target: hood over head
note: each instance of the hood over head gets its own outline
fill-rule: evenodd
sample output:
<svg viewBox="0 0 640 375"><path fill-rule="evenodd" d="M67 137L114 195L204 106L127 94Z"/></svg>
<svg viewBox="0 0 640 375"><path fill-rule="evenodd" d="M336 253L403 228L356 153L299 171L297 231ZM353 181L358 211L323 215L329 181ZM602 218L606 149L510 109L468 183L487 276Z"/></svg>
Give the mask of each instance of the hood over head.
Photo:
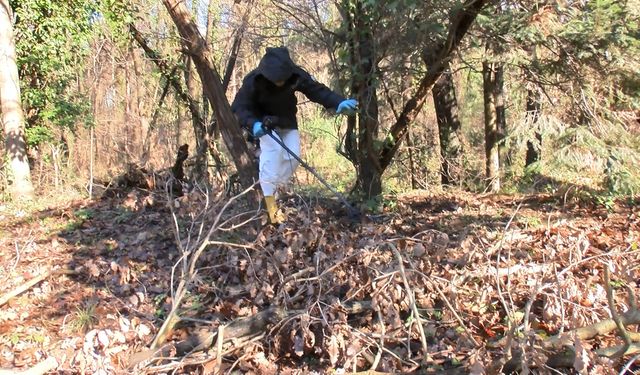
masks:
<svg viewBox="0 0 640 375"><path fill-rule="evenodd" d="M258 66L258 72L273 83L287 80L293 74L294 68L294 64L290 57L288 49L285 47L268 47Z"/></svg>

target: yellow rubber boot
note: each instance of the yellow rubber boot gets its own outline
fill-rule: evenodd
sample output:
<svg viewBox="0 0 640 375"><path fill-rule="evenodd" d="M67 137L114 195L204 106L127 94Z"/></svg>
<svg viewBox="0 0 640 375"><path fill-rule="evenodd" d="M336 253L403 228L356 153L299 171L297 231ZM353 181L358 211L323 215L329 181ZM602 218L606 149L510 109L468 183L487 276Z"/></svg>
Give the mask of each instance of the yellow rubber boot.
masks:
<svg viewBox="0 0 640 375"><path fill-rule="evenodd" d="M280 224L285 221L284 214L280 211L278 209L274 196L265 196L264 199L267 212L268 213L269 223L275 225Z"/></svg>

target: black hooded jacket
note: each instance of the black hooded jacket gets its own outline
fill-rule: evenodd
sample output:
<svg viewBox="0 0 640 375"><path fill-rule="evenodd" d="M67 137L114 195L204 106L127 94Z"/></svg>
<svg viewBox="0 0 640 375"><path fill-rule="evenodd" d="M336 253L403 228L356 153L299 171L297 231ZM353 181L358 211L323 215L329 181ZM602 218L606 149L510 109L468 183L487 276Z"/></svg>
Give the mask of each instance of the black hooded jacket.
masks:
<svg viewBox="0 0 640 375"><path fill-rule="evenodd" d="M277 116L280 120L277 125L282 128L294 129L298 127L296 118L297 106L296 91L302 92L310 100L326 107L335 109L345 98L335 93L324 85L314 80L306 71L294 64L290 57L288 50L284 47L268 48L257 68L250 72L246 77L232 104L232 110L238 118L240 125L250 131L253 124L257 121L263 121L265 116ZM285 80L285 85L278 87L273 83Z"/></svg>

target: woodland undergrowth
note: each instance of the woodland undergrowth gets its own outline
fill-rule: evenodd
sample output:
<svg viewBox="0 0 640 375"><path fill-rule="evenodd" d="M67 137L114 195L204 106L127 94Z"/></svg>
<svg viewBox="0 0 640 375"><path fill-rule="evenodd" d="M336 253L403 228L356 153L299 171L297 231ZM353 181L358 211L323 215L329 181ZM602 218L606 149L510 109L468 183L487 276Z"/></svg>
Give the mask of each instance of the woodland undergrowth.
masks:
<svg viewBox="0 0 640 375"><path fill-rule="evenodd" d="M334 199L289 194L281 197L288 221L277 227L265 225L262 212L246 210L241 196L230 197L221 192L193 192L176 199L167 199L162 193L134 190L101 200L80 202L40 213L39 220L25 221L3 210L2 273L9 276L1 296L37 275L50 271L41 283L6 301L0 316L0 367L24 369L53 356L59 369L75 372L186 373L327 373L375 371L393 373L462 373L535 372L614 373L637 365L639 312L637 303L640 220L637 202L622 201L607 207L561 195L474 195L461 192L416 192L395 197L396 206L353 222ZM26 244L25 233L33 239Z"/></svg>

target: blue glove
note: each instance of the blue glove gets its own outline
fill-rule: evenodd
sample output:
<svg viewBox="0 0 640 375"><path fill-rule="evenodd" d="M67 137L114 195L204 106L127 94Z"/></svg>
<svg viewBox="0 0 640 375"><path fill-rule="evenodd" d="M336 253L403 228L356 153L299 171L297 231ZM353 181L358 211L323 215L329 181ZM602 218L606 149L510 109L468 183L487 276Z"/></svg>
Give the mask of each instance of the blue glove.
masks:
<svg viewBox="0 0 640 375"><path fill-rule="evenodd" d="M337 114L354 115L358 102L354 99L346 99L348 100L344 100L339 104L336 112Z"/></svg>
<svg viewBox="0 0 640 375"><path fill-rule="evenodd" d="M262 122L257 121L253 124L252 133L253 137L255 138L259 138L263 136L267 133L267 129L264 127Z"/></svg>

